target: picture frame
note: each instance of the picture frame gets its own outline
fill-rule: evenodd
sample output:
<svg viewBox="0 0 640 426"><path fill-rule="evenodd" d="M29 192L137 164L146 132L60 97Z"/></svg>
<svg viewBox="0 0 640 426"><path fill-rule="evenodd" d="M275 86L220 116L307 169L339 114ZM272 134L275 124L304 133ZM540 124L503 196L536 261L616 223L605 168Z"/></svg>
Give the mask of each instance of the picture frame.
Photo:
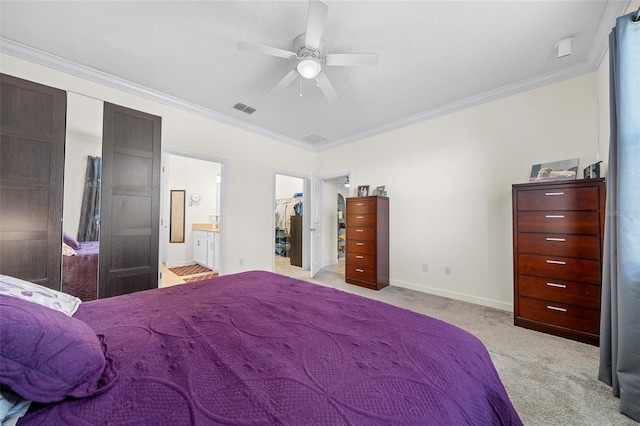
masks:
<svg viewBox="0 0 640 426"><path fill-rule="evenodd" d="M577 175L579 160L578 158L571 159L532 165L529 182L553 181L566 180L572 180L576 179Z"/></svg>
<svg viewBox="0 0 640 426"><path fill-rule="evenodd" d="M374 195L379 196L385 196L385 186L377 186Z"/></svg>
<svg viewBox="0 0 640 426"><path fill-rule="evenodd" d="M592 164L586 167L583 171L583 177L584 179L588 179L599 178L600 176L600 163L603 161L599 161L597 162Z"/></svg>
<svg viewBox="0 0 640 426"><path fill-rule="evenodd" d="M360 197L365 197L369 195L369 191L370 185L359 185L357 188L357 196Z"/></svg>

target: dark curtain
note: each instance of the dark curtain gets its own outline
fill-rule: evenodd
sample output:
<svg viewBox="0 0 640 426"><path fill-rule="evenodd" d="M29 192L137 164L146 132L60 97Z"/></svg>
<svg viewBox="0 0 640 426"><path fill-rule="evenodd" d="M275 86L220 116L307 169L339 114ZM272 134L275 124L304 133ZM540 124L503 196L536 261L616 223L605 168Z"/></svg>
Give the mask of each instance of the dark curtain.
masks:
<svg viewBox="0 0 640 426"><path fill-rule="evenodd" d="M610 37L611 135L607 184L601 322L599 379L612 387L612 393L620 398L620 412L640 422L640 22L635 21L637 12L618 18Z"/></svg>
<svg viewBox="0 0 640 426"><path fill-rule="evenodd" d="M81 212L78 234L78 241L98 241L100 230L100 207L101 173L101 157L96 157L88 156L83 198Z"/></svg>

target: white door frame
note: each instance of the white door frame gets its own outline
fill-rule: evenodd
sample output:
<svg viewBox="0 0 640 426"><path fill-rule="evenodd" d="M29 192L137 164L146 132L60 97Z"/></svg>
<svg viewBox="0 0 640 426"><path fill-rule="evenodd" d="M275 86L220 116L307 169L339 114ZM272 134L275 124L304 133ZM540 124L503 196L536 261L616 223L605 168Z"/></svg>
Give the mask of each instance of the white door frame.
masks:
<svg viewBox="0 0 640 426"><path fill-rule="evenodd" d="M321 183L321 194L323 191L325 182L341 177L348 176L349 182L353 181L351 177L351 172L341 172L317 176ZM322 233L327 232L327 227L322 223L322 219L320 217L320 226L321 232L319 245L319 249L322 253L324 252L323 241L325 240ZM318 207L320 212L322 212L324 208L324 201L328 202L330 201L321 199L321 203ZM328 266L321 260L320 268L325 268L323 267ZM329 202L336 203L336 199L333 199Z"/></svg>
<svg viewBox="0 0 640 426"><path fill-rule="evenodd" d="M310 214L306 214L310 211L310 202L311 198L310 193L311 186L309 176L279 169L274 169L273 174L272 195L272 199L275 203L276 197L276 175L279 175L303 179L303 214L302 251L302 269L306 270L310 270L310 237L306 231L310 228ZM271 249L272 263L272 271L275 271L275 250ZM272 229L276 230L275 213L272 216Z"/></svg>
<svg viewBox="0 0 640 426"><path fill-rule="evenodd" d="M310 176L282 170L278 169L274 169L273 176L273 190L272 199L275 200L276 175L282 175L304 179L303 202L308 205L303 208L305 213L303 215L303 245L302 268L306 270L311 270L311 255L310 250L311 242L311 214L306 214L306 212L311 212L312 197L316 197L316 195L311 193L312 179ZM324 181L331 180L348 175L349 182L353 181L350 170L349 172L342 172L323 175L313 175L324 184ZM272 249L272 270L275 271L275 251ZM322 211L324 201L320 196L320 200L319 211ZM272 229L275 229L275 213L272 220ZM322 238L320 238L320 250L322 253ZM320 217L320 229L322 229L322 222ZM321 265L323 268L325 265Z"/></svg>
<svg viewBox="0 0 640 426"><path fill-rule="evenodd" d="M228 160L218 157L206 155L170 148L163 148L162 153L161 164L164 166L166 154L190 158L212 162L220 164L221 168L220 173L221 177L220 192L220 204L219 209L220 213L219 222L219 234L220 240L219 244L220 250L220 265L219 275L223 275L226 270L226 252L223 247L226 247L226 235L224 231L224 222L227 210L227 196ZM168 239L163 242L163 228L168 222L168 218L164 217L164 209L161 208L160 221L161 219L160 234L160 247L159 254L160 258L159 267L159 277L162 270L162 257L168 243ZM165 187L164 176L163 170L161 181L161 205L166 207L168 191ZM159 288L162 282L159 278Z"/></svg>
<svg viewBox="0 0 640 426"><path fill-rule="evenodd" d="M311 224L309 235L310 235L310 277L313 278L322 267L322 223L323 201L322 193L323 191L323 182L318 176L314 175L312 179L312 189L311 212L310 216Z"/></svg>

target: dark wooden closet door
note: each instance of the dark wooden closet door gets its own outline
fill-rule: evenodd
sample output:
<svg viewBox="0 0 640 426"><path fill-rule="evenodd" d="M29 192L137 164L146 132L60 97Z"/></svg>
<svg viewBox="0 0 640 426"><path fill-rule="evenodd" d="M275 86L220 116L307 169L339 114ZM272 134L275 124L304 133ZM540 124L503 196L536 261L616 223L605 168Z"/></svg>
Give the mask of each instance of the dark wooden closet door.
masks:
<svg viewBox="0 0 640 426"><path fill-rule="evenodd" d="M66 108L66 92L0 73L0 127L0 273L23 279L54 289L60 289L61 281L63 176Z"/></svg>
<svg viewBox="0 0 640 426"><path fill-rule="evenodd" d="M161 118L105 102L104 107L102 196L101 219L99 297L104 298L158 287L159 215L161 139Z"/></svg>

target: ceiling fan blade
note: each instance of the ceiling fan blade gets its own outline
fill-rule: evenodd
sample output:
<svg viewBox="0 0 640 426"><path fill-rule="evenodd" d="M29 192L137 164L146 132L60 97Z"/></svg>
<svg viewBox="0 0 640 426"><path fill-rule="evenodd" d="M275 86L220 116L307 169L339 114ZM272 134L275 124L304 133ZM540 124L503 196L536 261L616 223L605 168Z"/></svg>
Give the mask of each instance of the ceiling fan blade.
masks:
<svg viewBox="0 0 640 426"><path fill-rule="evenodd" d="M333 102L338 100L338 96L335 90L324 72L320 72L315 78L315 80L318 86L322 91L329 102Z"/></svg>
<svg viewBox="0 0 640 426"><path fill-rule="evenodd" d="M326 65L331 66L374 66L378 64L379 60L378 54L374 53L364 53L360 54L327 54L325 57Z"/></svg>
<svg viewBox="0 0 640 426"><path fill-rule="evenodd" d="M300 75L296 69L293 69L272 88L269 94L273 95L277 95L281 93L284 89L296 79Z"/></svg>
<svg viewBox="0 0 640 426"><path fill-rule="evenodd" d="M253 44L245 42L238 42L237 46L238 50L261 54L269 55L286 59L292 59L296 57L296 54L293 52L277 48L266 46Z"/></svg>
<svg viewBox="0 0 640 426"><path fill-rule="evenodd" d="M318 50L320 45L322 33L328 12L328 4L320 0L310 0L309 5L305 42L305 46L310 49Z"/></svg>

